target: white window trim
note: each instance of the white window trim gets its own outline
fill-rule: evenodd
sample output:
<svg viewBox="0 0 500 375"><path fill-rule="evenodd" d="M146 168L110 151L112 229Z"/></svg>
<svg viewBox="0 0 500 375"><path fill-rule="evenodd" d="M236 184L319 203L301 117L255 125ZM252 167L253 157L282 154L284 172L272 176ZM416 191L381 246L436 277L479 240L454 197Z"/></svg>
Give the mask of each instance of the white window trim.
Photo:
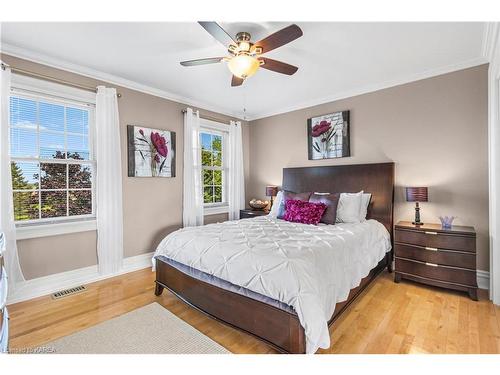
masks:
<svg viewBox="0 0 500 375"><path fill-rule="evenodd" d="M213 215L227 213L229 212L229 208L228 204L224 203L226 204L208 206L204 206L204 215L208 216L209 215Z"/></svg>
<svg viewBox="0 0 500 375"><path fill-rule="evenodd" d="M95 113L96 93L89 91L30 77L16 74L12 74L11 95L16 95L22 97L32 97L37 98L44 97L48 100L68 105L85 106L89 107L89 148L91 159L87 163L92 165L93 169L92 182L92 208L93 214L91 215L52 218L21 222L16 222L16 239L19 240L90 231L97 229L96 218L97 214L96 195L96 176L95 139Z"/></svg>
<svg viewBox="0 0 500 375"><path fill-rule="evenodd" d="M93 231L97 229L96 219L94 217L93 219L85 220L66 221L58 223L43 224L19 226L16 227L16 239L21 240L51 236L74 233L89 231Z"/></svg>
<svg viewBox="0 0 500 375"><path fill-rule="evenodd" d="M26 91L37 94L49 96L55 99L59 98L66 102L71 101L88 104L89 103L95 105L96 103L96 93L89 91L64 85L43 80L17 74L12 74L11 91L14 92L21 92Z"/></svg>
<svg viewBox="0 0 500 375"><path fill-rule="evenodd" d="M228 125L226 124L213 121L205 119L200 119L200 132L203 133L204 131L214 133L220 133L223 138L223 164L222 168L224 171L224 180L227 181L227 174L228 166L226 154L228 149L227 140L229 133ZM223 214L229 212L229 205L226 198L226 202L216 203L204 204L203 209L206 216L210 215ZM227 182L223 182L223 197L227 197Z"/></svg>

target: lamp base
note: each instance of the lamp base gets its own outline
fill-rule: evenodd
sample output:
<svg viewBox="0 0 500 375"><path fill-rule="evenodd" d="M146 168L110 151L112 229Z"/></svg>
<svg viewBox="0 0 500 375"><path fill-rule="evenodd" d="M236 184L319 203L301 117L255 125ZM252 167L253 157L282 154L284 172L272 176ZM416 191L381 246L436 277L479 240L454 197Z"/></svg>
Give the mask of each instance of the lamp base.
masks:
<svg viewBox="0 0 500 375"><path fill-rule="evenodd" d="M411 223L416 226L420 226L423 225L423 222L420 221L420 211L419 202L414 202L416 203L415 208L415 220Z"/></svg>

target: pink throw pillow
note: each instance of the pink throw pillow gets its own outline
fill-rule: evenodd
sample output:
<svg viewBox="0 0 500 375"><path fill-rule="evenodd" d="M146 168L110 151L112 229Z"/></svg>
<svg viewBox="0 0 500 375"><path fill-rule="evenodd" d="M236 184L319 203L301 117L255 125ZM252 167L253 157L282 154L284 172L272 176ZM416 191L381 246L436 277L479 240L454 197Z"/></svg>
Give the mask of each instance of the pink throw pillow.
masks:
<svg viewBox="0 0 500 375"><path fill-rule="evenodd" d="M286 208L285 213L283 219L287 221L308 224L312 224L316 225L320 222L321 218L327 207L327 205L323 203L314 203L305 201L297 200L286 200L285 204Z"/></svg>

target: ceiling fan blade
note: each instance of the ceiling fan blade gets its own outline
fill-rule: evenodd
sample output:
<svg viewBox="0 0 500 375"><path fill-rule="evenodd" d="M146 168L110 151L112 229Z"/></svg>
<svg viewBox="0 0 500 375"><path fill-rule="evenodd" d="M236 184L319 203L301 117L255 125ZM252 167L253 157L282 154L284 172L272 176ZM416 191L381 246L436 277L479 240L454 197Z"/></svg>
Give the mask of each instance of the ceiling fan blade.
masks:
<svg viewBox="0 0 500 375"><path fill-rule="evenodd" d="M303 34L302 30L297 25L293 24L278 31L259 41L255 43L253 48L257 48L260 47L263 51L259 53L266 53L272 50L282 46L302 36Z"/></svg>
<svg viewBox="0 0 500 375"><path fill-rule="evenodd" d="M239 86L244 82L244 79L238 77L233 75L232 77L231 84L232 87Z"/></svg>
<svg viewBox="0 0 500 375"><path fill-rule="evenodd" d="M179 63L183 66L195 66L209 64L218 63L222 61L224 57L216 57L214 58L208 58L200 59L185 61Z"/></svg>
<svg viewBox="0 0 500 375"><path fill-rule="evenodd" d="M288 75L293 75L298 69L298 67L279 61L263 57L259 57L259 61L260 60L264 62L261 66L263 68L280 73Z"/></svg>
<svg viewBox="0 0 500 375"><path fill-rule="evenodd" d="M210 34L217 40L227 48L230 44L237 44L234 40L220 25L215 22L211 21L199 21L198 23Z"/></svg>

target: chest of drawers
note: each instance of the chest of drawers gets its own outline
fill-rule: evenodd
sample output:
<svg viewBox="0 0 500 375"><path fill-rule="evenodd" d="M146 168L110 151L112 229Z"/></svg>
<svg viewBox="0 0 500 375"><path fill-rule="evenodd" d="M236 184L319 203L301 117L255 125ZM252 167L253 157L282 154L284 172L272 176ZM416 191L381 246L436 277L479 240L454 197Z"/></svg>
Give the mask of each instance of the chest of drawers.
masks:
<svg viewBox="0 0 500 375"><path fill-rule="evenodd" d="M399 222L395 227L394 235L395 267L395 281L398 282L402 279L406 279L435 286L467 292L471 299L477 300L476 251L476 234L473 227L455 226L450 229L444 229L438 224L426 224L418 227L408 222Z"/></svg>
<svg viewBox="0 0 500 375"><path fill-rule="evenodd" d="M259 210L247 209L244 209L240 210L240 219L241 219L251 218L259 216L264 216L269 214L269 211L265 210Z"/></svg>

